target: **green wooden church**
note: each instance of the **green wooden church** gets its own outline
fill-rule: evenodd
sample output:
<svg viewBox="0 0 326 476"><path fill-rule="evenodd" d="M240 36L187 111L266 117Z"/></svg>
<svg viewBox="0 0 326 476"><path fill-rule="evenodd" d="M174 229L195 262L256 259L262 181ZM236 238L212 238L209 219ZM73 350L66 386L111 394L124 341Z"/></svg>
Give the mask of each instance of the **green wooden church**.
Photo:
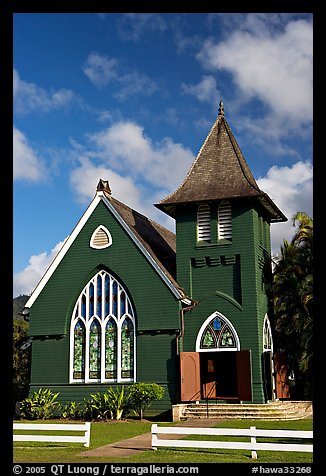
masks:
<svg viewBox="0 0 326 476"><path fill-rule="evenodd" d="M164 398L152 405L157 413L166 412L176 403L206 400L229 402L263 403L276 398L272 334L269 316L272 312L271 303L270 224L287 219L267 194L260 190L226 120L222 101L218 115L186 177L176 191L154 206L175 219L176 235L168 230L115 199L108 181L100 179L94 198L29 298L23 313L29 314L32 349L31 392L44 387L60 393L61 402L82 401L92 393L105 390L110 386L129 385L135 382L155 382L165 388Z"/></svg>

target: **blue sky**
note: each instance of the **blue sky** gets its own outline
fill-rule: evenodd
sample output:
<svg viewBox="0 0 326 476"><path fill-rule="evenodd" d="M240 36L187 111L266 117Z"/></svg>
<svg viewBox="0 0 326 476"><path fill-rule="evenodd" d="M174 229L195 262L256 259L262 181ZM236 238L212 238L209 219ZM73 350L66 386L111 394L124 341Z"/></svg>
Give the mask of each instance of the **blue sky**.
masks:
<svg viewBox="0 0 326 476"><path fill-rule="evenodd" d="M93 198L99 178L107 179L116 198L174 231L174 221L152 205L176 189L184 178L217 116L219 100L223 99L226 118L261 189L268 193L289 219L288 223L271 225L273 254L277 253L284 237L290 240L294 232L290 217L299 209L312 216L312 196L313 182L312 147L313 92L312 83L313 29L312 14L305 13L71 13L15 13L14 17L13 62L14 120L13 128L14 218L14 296L31 292Z"/></svg>

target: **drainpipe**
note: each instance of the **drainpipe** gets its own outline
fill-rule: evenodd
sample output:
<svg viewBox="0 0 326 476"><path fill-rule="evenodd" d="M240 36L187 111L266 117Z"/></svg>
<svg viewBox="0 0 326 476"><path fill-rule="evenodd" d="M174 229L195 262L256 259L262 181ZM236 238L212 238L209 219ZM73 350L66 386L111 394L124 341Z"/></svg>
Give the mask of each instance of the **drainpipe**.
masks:
<svg viewBox="0 0 326 476"><path fill-rule="evenodd" d="M179 332L180 333L176 335L176 347L177 355L179 355L179 339L183 337L184 337L184 313L192 310L198 303L198 301L196 301L188 299L184 299L181 303L183 302L188 305L190 301L191 303L191 304L185 307L181 308L180 313L180 318L181 328Z"/></svg>

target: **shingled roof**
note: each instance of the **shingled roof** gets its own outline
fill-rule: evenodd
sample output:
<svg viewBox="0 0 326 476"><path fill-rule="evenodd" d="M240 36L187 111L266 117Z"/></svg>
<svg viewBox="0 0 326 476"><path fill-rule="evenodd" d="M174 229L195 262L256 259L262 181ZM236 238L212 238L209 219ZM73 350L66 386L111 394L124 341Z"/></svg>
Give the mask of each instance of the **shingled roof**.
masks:
<svg viewBox="0 0 326 476"><path fill-rule="evenodd" d="M121 202L112 196L108 181L100 180L97 187L97 191L102 191L115 209L137 238L150 254L160 268L178 290L180 291L181 295L185 296L183 289L178 284L175 279L176 277L176 237L174 233Z"/></svg>
<svg viewBox="0 0 326 476"><path fill-rule="evenodd" d="M224 115L224 105L220 102L219 114L186 177L177 190L154 206L175 217L175 208L178 204L227 199L245 198L256 197L268 211L271 221L286 221L287 219L266 193L259 188L255 180Z"/></svg>

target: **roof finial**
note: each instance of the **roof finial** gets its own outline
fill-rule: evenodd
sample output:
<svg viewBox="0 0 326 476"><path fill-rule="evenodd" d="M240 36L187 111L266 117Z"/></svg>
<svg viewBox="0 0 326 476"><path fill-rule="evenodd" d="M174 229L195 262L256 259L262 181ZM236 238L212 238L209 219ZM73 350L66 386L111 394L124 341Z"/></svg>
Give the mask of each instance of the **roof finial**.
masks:
<svg viewBox="0 0 326 476"><path fill-rule="evenodd" d="M97 186L97 191L102 191L106 192L110 195L111 195L111 191L109 183L107 180L100 179Z"/></svg>
<svg viewBox="0 0 326 476"><path fill-rule="evenodd" d="M224 102L223 104L222 100L220 100L219 105L218 115L220 116L224 116L225 113L224 108Z"/></svg>

